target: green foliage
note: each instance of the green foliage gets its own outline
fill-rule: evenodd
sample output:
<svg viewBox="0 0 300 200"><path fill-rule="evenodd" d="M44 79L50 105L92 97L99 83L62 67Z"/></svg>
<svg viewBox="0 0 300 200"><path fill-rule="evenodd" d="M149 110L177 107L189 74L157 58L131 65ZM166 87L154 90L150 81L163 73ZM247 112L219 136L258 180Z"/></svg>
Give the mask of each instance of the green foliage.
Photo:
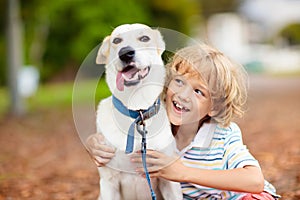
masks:
<svg viewBox="0 0 300 200"><path fill-rule="evenodd" d="M6 83L5 74L6 76L5 64L6 66L6 52L5 35L5 17L4 17L6 14L6 2L2 0L1 2L0 0L0 56L0 86Z"/></svg>
<svg viewBox="0 0 300 200"><path fill-rule="evenodd" d="M6 68L4 67L6 63L6 59L5 61L6 55L5 48L0 48L0 56L1 54L0 59L0 85L4 85L6 82L5 75L7 74L6 72ZM4 47L5 45L4 38L1 38L0 36L0 47Z"/></svg>
<svg viewBox="0 0 300 200"><path fill-rule="evenodd" d="M202 8L204 18L206 19L212 15L217 13L224 12L233 12L237 10L237 9L243 1L241 0L208 0L200 0L200 1Z"/></svg>
<svg viewBox="0 0 300 200"><path fill-rule="evenodd" d="M281 31L280 31L279 35L284 38L288 41L289 45L300 45L300 24L290 24Z"/></svg>
<svg viewBox="0 0 300 200"><path fill-rule="evenodd" d="M155 19L156 25L161 27L173 29L183 33L189 35L191 27L199 25L195 24L193 18L198 18L201 13L201 6L197 0L163 0L165 1L157 0L153 0L148 2L151 9L152 14Z"/></svg>
<svg viewBox="0 0 300 200"><path fill-rule="evenodd" d="M163 1L157 0L129 0L125 1L121 0L55 0L50 1L30 0L19 0L21 7L21 15L23 22L24 44L24 64L37 66L41 74L41 81L48 81L52 76L59 73L66 68L76 71L79 67L81 63L91 50L101 42L105 36L109 34L116 26L126 23L144 23L154 27L160 27L173 29L189 35L190 27L195 25L193 18L198 20L201 13L201 6L197 0L167 0ZM5 28L5 21L6 1L0 1L1 8L0 9L2 16L0 22L1 27L0 38L0 51L1 55L5 55L5 36L4 32ZM4 84L4 71L5 67L1 67L0 72L0 85ZM0 66L6 66L5 57L0 57Z"/></svg>
<svg viewBox="0 0 300 200"><path fill-rule="evenodd" d="M75 65L75 68L80 66L81 62L91 49L101 42L104 36L108 35L115 26L124 23L130 23L134 22L149 23L150 19L147 13L149 13L145 7L138 0L132 0L126 1L126 7L124 7L124 1L120 0L106 1L101 1L95 0L91 1L79 0L73 1L70 0L66 1L51 1L43 2L34 5L37 9L35 20L32 24L28 23L28 30L33 30L30 26L35 26L40 23L48 23L48 27L47 41L41 41L46 43L42 60L43 65L42 72L42 79L46 79L53 74L58 72L66 66L71 65ZM27 41L30 43L28 45L37 38L33 38L28 33ZM28 55L28 62L34 63L35 61ZM36 62L38 65L42 62Z"/></svg>
<svg viewBox="0 0 300 200"><path fill-rule="evenodd" d="M58 109L61 107L71 107L72 103L73 87L73 82L64 82L66 83L53 84L49 84L41 85L38 89L37 93L33 97L26 99L26 106L28 111L34 111L45 108L52 108ZM100 100L110 95L111 94L108 88L104 79L103 78L98 81L87 81L81 83L82 88L92 88L96 86L97 88L94 95L91 97L91 92L87 90L83 90L77 91L80 98L75 101L86 102L86 101L90 102L89 98L94 98L96 106ZM7 90L4 88L0 88L0 118L8 111L9 101Z"/></svg>

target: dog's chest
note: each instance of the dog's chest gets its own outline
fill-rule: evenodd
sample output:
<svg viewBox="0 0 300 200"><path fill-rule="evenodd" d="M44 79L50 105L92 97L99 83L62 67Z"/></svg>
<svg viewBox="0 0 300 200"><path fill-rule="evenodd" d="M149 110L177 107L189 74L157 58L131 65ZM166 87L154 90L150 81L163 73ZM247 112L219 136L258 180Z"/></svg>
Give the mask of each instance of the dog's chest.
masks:
<svg viewBox="0 0 300 200"><path fill-rule="evenodd" d="M97 114L97 131L102 133L105 137L109 144L110 144L120 151L125 152L126 146L127 136L130 125L133 123L134 119L124 115L114 108L112 101L112 97L108 97L108 98L101 101L98 107ZM165 109L162 104L158 113L149 119L145 121L147 133L147 148L157 150L163 150L169 147L173 143L174 139L171 132L170 126ZM140 150L141 137L139 133L135 129L134 146L134 151Z"/></svg>

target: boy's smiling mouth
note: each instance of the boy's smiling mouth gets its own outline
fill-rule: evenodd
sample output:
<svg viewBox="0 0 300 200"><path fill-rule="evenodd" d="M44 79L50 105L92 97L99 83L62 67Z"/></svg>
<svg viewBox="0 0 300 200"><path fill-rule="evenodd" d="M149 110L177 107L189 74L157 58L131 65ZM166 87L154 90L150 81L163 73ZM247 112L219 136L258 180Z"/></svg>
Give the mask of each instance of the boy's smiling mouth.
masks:
<svg viewBox="0 0 300 200"><path fill-rule="evenodd" d="M176 101L173 100L172 102L174 107L176 111L181 113L184 112L188 112L191 110L187 108Z"/></svg>

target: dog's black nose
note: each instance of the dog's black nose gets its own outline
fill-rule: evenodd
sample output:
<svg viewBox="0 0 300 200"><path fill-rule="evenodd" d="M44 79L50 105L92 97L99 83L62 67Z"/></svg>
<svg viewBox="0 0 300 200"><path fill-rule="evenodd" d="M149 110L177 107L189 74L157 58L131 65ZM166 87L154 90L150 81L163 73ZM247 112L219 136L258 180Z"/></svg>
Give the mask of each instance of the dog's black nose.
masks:
<svg viewBox="0 0 300 200"><path fill-rule="evenodd" d="M121 60L125 62L129 62L132 61L135 55L135 51L132 47L128 46L126 47L121 48L118 54L120 59Z"/></svg>

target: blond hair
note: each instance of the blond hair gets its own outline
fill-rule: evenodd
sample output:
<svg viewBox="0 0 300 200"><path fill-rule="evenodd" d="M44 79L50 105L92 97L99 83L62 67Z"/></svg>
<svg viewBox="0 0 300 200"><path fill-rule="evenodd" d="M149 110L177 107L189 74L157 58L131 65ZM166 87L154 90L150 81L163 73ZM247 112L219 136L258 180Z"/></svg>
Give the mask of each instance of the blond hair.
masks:
<svg viewBox="0 0 300 200"><path fill-rule="evenodd" d="M171 60L167 65L167 73L166 86L168 86L174 75L179 75L195 76L206 83L208 87L213 106L213 110L211 118L225 127L229 126L234 117L242 117L244 113L244 108L247 98L247 74L243 67L236 63L219 51L205 44L192 46L181 49L177 51ZM166 87L162 95L166 95Z"/></svg>

